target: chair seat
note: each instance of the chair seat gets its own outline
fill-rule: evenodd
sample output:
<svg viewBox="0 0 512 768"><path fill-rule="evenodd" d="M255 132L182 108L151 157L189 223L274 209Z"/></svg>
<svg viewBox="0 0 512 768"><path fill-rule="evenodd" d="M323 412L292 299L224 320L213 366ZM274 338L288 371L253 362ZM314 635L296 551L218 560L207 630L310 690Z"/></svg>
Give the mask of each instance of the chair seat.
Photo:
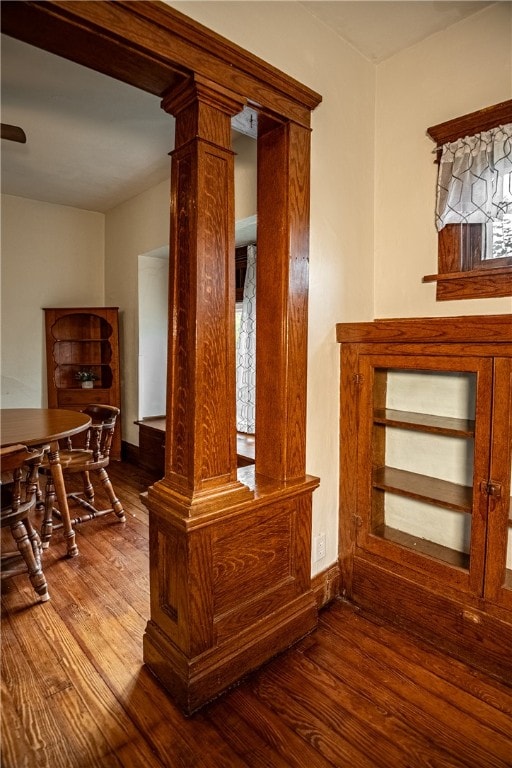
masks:
<svg viewBox="0 0 512 768"><path fill-rule="evenodd" d="M10 526L17 520L25 518L34 505L33 498L20 502L19 506L14 511L12 508L12 494L8 491L6 494L2 489L1 521L1 527Z"/></svg>
<svg viewBox="0 0 512 768"><path fill-rule="evenodd" d="M92 471L108 465L108 461L103 457L95 461L92 450L77 448L75 449L66 449L59 452L60 461L63 471L71 473L75 472ZM44 461L41 465L40 470L43 474L47 474L52 471L48 461Z"/></svg>

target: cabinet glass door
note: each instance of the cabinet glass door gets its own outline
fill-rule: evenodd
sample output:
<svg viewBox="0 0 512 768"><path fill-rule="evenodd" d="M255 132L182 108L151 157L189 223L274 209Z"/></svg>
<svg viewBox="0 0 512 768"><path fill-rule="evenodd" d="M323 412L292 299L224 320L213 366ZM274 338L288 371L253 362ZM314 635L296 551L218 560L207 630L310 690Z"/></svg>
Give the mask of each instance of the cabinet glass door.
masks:
<svg viewBox="0 0 512 768"><path fill-rule="evenodd" d="M444 579L451 587L468 589L481 594L483 583L485 540L485 519L482 515L477 490L488 475L488 451L481 447L489 444L492 377L492 365L489 361L473 358L401 357L388 356L362 356L362 413L367 413L369 430L362 430L360 458L372 469L371 483L360 489L360 494L369 493L367 500L372 516L361 525L358 543L380 555L394 560L400 565L422 571L428 577Z"/></svg>
<svg viewBox="0 0 512 768"><path fill-rule="evenodd" d="M495 363L494 389L493 430L491 448L491 462L488 489L488 531L486 565L485 598L512 611L512 506L511 491L512 437L512 359L496 358Z"/></svg>

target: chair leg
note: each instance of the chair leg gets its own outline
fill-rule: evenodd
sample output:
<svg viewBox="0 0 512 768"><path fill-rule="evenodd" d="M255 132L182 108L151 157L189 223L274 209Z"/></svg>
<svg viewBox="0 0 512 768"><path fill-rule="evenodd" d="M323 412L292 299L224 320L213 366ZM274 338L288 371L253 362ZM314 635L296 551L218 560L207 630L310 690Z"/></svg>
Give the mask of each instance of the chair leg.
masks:
<svg viewBox="0 0 512 768"><path fill-rule="evenodd" d="M35 556L34 550L28 534L26 526L23 521L20 520L10 528L19 552L27 566L29 577L36 594L40 596L42 602L49 600L48 586L42 569L40 556Z"/></svg>
<svg viewBox="0 0 512 768"><path fill-rule="evenodd" d="M95 495L94 488L90 480L89 472L87 471L82 472L83 489L84 495L88 502L93 506L94 504L94 497Z"/></svg>
<svg viewBox="0 0 512 768"><path fill-rule="evenodd" d="M109 498L114 512L121 522L125 522L126 520L124 510L120 501L117 497L115 493L111 482L105 469L101 468L102 469L96 470L99 478Z"/></svg>
<svg viewBox="0 0 512 768"><path fill-rule="evenodd" d="M44 518L41 527L41 536L42 548L45 549L49 547L49 545L53 530L53 514L56 495L52 476L49 472L47 479L45 491L45 495Z"/></svg>
<svg viewBox="0 0 512 768"><path fill-rule="evenodd" d="M41 490L39 477L36 482L36 510L40 510L44 509L44 500L42 491Z"/></svg>
<svg viewBox="0 0 512 768"><path fill-rule="evenodd" d="M23 520L23 524L24 524L27 531L27 534L33 550L36 560L41 558L42 552L42 544L41 539L38 532L33 526L29 518L28 517Z"/></svg>

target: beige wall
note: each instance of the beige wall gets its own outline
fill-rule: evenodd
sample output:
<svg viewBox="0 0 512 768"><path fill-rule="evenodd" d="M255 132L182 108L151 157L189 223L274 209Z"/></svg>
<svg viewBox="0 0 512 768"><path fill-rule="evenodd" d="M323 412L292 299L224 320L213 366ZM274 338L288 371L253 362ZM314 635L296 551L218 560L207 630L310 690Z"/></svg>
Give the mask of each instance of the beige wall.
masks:
<svg viewBox="0 0 512 768"><path fill-rule="evenodd" d="M232 147L235 153L235 220L238 221L255 215L257 211L256 194L257 185L256 178L257 150L257 144L256 140L244 135L238 134L234 139Z"/></svg>
<svg viewBox="0 0 512 768"><path fill-rule="evenodd" d="M422 283L422 276L437 273L437 241L434 219L436 168L432 151L435 145L425 133L428 127L511 98L512 93L512 3L498 3L388 60L377 67L376 131L375 136L375 317L436 316L511 312L512 298L435 302L435 284Z"/></svg>
<svg viewBox="0 0 512 768"><path fill-rule="evenodd" d="M105 238L105 300L108 305L118 306L123 309L120 317L122 416L123 439L138 446L138 427L133 423L138 417L138 256L169 244L169 199L170 181L165 181L106 213Z"/></svg>
<svg viewBox="0 0 512 768"><path fill-rule="evenodd" d="M2 384L2 407L46 407L46 372L43 307L87 306L102 305L104 300L104 218L102 214L2 194L2 262L1 266L2 352L1 376Z"/></svg>
<svg viewBox="0 0 512 768"><path fill-rule="evenodd" d="M169 245L169 212L170 182L166 181L106 213L105 258L105 302L122 308L120 320L122 386L122 415L123 439L138 446L138 427L133 422L139 418L138 405L139 326L138 319L138 256ZM240 219L256 213L256 170L255 141L241 136L236 142L235 149L237 153L235 168L236 214Z"/></svg>

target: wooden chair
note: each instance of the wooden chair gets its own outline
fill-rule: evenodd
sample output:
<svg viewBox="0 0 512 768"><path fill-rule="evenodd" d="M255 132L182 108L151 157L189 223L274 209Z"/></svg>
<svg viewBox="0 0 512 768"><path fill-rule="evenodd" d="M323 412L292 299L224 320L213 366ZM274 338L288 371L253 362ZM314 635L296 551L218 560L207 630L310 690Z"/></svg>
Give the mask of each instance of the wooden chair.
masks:
<svg viewBox="0 0 512 768"><path fill-rule="evenodd" d="M29 577L33 587L42 602L50 599L47 583L43 572L41 559L42 551L41 539L30 519L30 514L35 508L38 483L38 468L45 452L43 447L31 452L25 445L16 445L0 449L1 470L2 474L0 490L1 498L1 528L9 527L19 552L4 552L1 557L2 565L2 579L20 572L12 567L21 556L27 568Z"/></svg>
<svg viewBox="0 0 512 768"><path fill-rule="evenodd" d="M85 435L85 442L83 446L73 447L72 439L68 439L67 448L60 450L60 459L65 482L70 476L79 474L82 478L83 491L72 491L67 493L67 497L77 503L86 513L71 519L73 526L114 512L120 522L125 522L126 518L122 505L116 495L106 470L110 459L110 450L117 417L120 412L117 407L106 405L89 405L81 411L90 416L92 421ZM59 511L55 507L55 493L50 464L44 460L39 470L46 478L44 519L41 530L43 548L47 548L54 528L53 521L54 516L60 518ZM91 475L99 479L109 499L111 507L99 509L95 506L95 490L91 480Z"/></svg>

